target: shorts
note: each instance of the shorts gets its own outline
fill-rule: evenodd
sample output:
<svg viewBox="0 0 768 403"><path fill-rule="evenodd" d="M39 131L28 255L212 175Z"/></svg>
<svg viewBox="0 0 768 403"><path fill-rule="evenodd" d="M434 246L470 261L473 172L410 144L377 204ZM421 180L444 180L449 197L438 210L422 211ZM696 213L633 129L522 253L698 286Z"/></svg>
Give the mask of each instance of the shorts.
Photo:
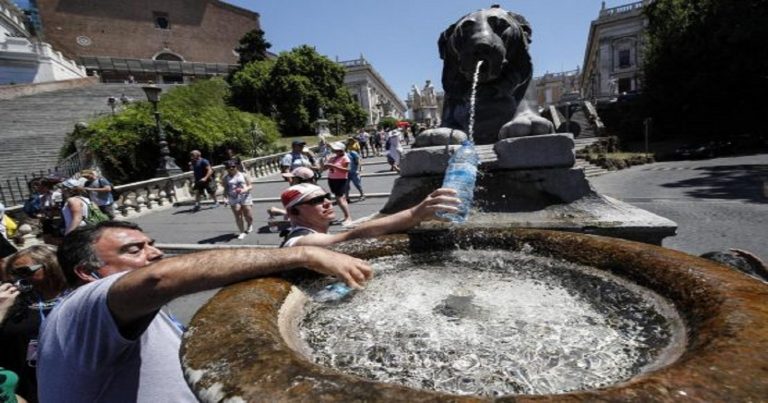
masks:
<svg viewBox="0 0 768 403"><path fill-rule="evenodd" d="M228 205L233 206L239 204L245 206L251 206L253 203L252 198L250 192L246 193L243 193L239 195L228 195Z"/></svg>
<svg viewBox="0 0 768 403"><path fill-rule="evenodd" d="M214 196L216 192L216 185L214 181L210 180L206 182L200 181L196 181L193 186L193 190L201 193L206 191L209 195Z"/></svg>
<svg viewBox="0 0 768 403"><path fill-rule="evenodd" d="M345 196L348 190L348 179L332 179L328 178L328 184L331 191L337 198L340 197Z"/></svg>

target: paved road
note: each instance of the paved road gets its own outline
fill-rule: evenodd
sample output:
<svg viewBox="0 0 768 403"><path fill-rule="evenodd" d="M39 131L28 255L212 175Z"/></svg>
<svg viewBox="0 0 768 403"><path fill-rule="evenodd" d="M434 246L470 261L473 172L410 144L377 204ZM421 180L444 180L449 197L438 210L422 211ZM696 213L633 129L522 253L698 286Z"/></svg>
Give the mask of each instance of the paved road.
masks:
<svg viewBox="0 0 768 403"><path fill-rule="evenodd" d="M668 218L678 223L677 235L664 240L664 246L697 255L705 252L735 247L749 250L768 260L768 154L734 157L706 160L665 162L639 166L594 178L590 181L599 192Z"/></svg>

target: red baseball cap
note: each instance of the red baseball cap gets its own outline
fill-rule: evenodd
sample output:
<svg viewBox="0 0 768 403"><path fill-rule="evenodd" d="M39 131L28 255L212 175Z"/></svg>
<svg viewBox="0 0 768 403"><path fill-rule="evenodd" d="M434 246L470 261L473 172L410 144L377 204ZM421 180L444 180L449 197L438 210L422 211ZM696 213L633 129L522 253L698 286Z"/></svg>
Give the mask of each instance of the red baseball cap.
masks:
<svg viewBox="0 0 768 403"><path fill-rule="evenodd" d="M295 206L302 201L309 195L318 192L326 193L320 186L307 183L301 183L288 188L281 193L281 201L285 208L288 209Z"/></svg>

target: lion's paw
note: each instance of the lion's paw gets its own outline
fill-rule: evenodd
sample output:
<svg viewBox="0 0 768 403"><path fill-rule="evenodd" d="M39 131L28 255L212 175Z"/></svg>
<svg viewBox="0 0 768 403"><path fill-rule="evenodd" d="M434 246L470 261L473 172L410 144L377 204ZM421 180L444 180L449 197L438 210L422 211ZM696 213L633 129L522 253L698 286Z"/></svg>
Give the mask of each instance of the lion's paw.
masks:
<svg viewBox="0 0 768 403"><path fill-rule="evenodd" d="M503 126L502 127L499 132L499 139L503 139L513 137L519 137L554 133L554 125L548 120L531 111L525 111L515 116L515 118Z"/></svg>
<svg viewBox="0 0 768 403"><path fill-rule="evenodd" d="M450 144L460 144L467 139L467 134L460 130L441 127L426 130L418 134L415 138L412 148L424 147L442 145L446 145L450 138Z"/></svg>

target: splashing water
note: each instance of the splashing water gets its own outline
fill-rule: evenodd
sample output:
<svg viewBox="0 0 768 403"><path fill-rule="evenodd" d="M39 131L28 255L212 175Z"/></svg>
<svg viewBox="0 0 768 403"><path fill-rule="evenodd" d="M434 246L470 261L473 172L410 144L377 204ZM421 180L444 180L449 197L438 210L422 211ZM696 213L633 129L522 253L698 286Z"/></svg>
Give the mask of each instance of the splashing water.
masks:
<svg viewBox="0 0 768 403"><path fill-rule="evenodd" d="M680 345L677 335L683 334L681 322L670 304L649 291L603 272L563 261L515 252L473 250L450 253L387 257L371 261L378 275L365 290L354 295L349 301L334 305L310 303L299 330L316 363L376 381L396 383L411 387L467 395L543 394L597 388L628 379L645 369L659 365L660 356L669 355L670 345Z"/></svg>
<svg viewBox="0 0 768 403"><path fill-rule="evenodd" d="M480 69L483 62L482 60L478 61L478 62L474 73L470 99L470 111L468 129L468 133L467 133L469 141L473 141L473 134L475 118L475 111L476 99L477 85L479 78Z"/></svg>

